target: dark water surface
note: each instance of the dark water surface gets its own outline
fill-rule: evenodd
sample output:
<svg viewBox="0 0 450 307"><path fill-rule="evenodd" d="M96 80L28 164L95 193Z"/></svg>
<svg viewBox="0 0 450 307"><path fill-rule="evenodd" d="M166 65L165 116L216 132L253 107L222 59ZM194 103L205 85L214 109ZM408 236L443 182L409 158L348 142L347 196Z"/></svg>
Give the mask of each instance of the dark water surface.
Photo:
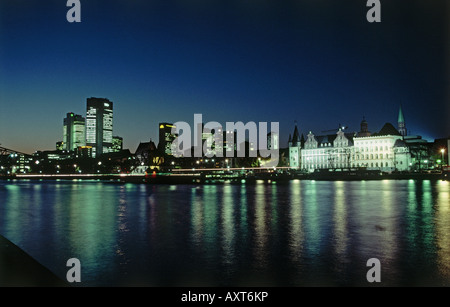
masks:
<svg viewBox="0 0 450 307"><path fill-rule="evenodd" d="M0 181L0 233L20 247L64 280L67 271L66 260L77 257L81 263L81 286L368 286L366 261L371 258L379 258L381 265L381 286L450 286L450 185L449 181L407 180L363 181L304 181L294 180L284 184L261 182L255 184L183 185L156 185L113 183L94 181Z"/></svg>

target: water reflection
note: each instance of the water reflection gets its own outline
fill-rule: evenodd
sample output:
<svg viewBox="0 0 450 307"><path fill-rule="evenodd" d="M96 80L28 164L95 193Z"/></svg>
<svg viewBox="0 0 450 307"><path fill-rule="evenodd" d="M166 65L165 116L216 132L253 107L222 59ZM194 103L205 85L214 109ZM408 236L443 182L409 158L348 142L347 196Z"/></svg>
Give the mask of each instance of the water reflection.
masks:
<svg viewBox="0 0 450 307"><path fill-rule="evenodd" d="M119 229L124 226L123 222L124 212L124 194L119 190L117 194L107 186L98 183L93 185L86 185L82 189L78 189L78 183L68 196L68 211L66 216L60 217L67 221L68 246L71 257L78 258L83 265L84 278L88 280L93 279L97 279L97 272L108 267L115 254L114 248L116 240L116 215L119 215Z"/></svg>
<svg viewBox="0 0 450 307"><path fill-rule="evenodd" d="M228 268L235 263L235 234L236 226L234 220L234 197L231 185L226 183L223 189L223 196L221 204L221 218L222 236L221 240L223 253L222 256L222 263Z"/></svg>
<svg viewBox="0 0 450 307"><path fill-rule="evenodd" d="M336 181L334 184L334 210L333 215L334 229L333 231L334 251L339 259L342 259L341 265L337 265L336 268L338 272L342 272L344 268L344 265L348 263L347 258L348 233L347 226L347 205L346 194L344 188L344 182L340 181Z"/></svg>
<svg viewBox="0 0 450 307"><path fill-rule="evenodd" d="M450 197L450 181L439 181L436 187L437 191L436 212L436 233L437 255L437 260L439 272L443 281L450 281L450 201L449 203Z"/></svg>
<svg viewBox="0 0 450 307"><path fill-rule="evenodd" d="M201 195L197 194L197 189L193 188L191 190L191 229L192 227L191 234L191 240L193 245L197 248L201 248L201 246L204 234L204 204Z"/></svg>
<svg viewBox="0 0 450 307"><path fill-rule="evenodd" d="M66 272L65 261L73 257L79 258L83 266L84 285L257 285L366 285L366 260L377 257L382 263L382 285L450 285L450 185L448 181L394 181L330 182L293 180L286 184L277 184L260 181L253 185L243 184L205 185L156 185L110 184L99 182L0 182L0 233L19 245L64 278Z"/></svg>
<svg viewBox="0 0 450 307"><path fill-rule="evenodd" d="M255 190L254 217L254 228L255 236L253 244L254 248L253 256L255 260L253 264L257 270L260 270L267 266L267 258L268 256L266 247L267 241L267 227L266 214L267 216L266 206L267 202L266 197L266 185L263 183L257 183Z"/></svg>
<svg viewBox="0 0 450 307"><path fill-rule="evenodd" d="M303 263L302 261L304 242L303 220L303 216L302 212L303 208L302 196L302 186L299 180L294 180L290 182L289 194L290 196L289 217L288 242L289 253L290 257L290 261L295 272L294 277L294 281L299 280L302 276L303 269L302 268Z"/></svg>
<svg viewBox="0 0 450 307"><path fill-rule="evenodd" d="M305 251L310 259L312 259L317 256L320 252L320 237L321 231L323 232L327 231L324 229L320 229L319 225L320 217L318 207L319 206L317 198L318 197L317 184L315 181L310 181L305 183L304 194L304 215L303 220L305 227ZM326 193L328 191L321 191Z"/></svg>

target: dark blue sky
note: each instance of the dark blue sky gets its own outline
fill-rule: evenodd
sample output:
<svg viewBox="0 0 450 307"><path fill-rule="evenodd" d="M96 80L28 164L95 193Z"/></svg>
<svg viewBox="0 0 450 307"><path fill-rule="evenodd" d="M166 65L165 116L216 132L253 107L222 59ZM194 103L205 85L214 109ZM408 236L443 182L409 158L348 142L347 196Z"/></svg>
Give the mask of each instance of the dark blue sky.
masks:
<svg viewBox="0 0 450 307"><path fill-rule="evenodd" d="M217 121L225 125L226 121L279 122L284 146L296 120L301 133L315 132L337 128L339 124L348 125L350 131L358 131L363 115L369 123L369 131L379 131L385 122L397 123L398 107L402 105L407 127L412 134L419 134L431 140L450 135L450 89L449 6L445 0L423 1L381 0L381 23L369 23L366 19L366 0L294 0L247 0L109 1L81 0L81 23L69 23L66 19L66 0L12 0L0 2L0 142L2 146L28 152L55 148L55 142L62 140L62 122L67 111L85 115L86 97L106 97L114 102L114 134L124 137L124 146L134 152L138 144L152 139L158 142L158 122L193 121L193 113L202 113L204 121Z"/></svg>

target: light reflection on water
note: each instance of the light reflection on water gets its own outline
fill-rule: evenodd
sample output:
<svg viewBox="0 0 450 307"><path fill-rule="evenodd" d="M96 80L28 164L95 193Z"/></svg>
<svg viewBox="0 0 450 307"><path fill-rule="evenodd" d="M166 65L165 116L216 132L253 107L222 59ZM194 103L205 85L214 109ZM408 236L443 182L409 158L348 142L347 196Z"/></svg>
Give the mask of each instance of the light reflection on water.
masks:
<svg viewBox="0 0 450 307"><path fill-rule="evenodd" d="M437 193L436 212L436 238L437 258L438 268L440 273L446 281L450 280L450 196L449 181L442 181L438 183L437 187L438 195Z"/></svg>
<svg viewBox="0 0 450 307"><path fill-rule="evenodd" d="M191 185L156 185L112 184L92 181L6 181L0 182L0 233L18 245L61 277L65 278L67 259L75 257L80 259L82 266L82 286L120 285L185 286L197 285L208 286L301 286L308 285L339 286L370 285L366 280L366 261L370 258L379 258L382 266L382 285L392 286L415 285L450 285L450 186L448 181L429 181L425 180L334 182L293 180L285 184L259 182L255 184Z"/></svg>

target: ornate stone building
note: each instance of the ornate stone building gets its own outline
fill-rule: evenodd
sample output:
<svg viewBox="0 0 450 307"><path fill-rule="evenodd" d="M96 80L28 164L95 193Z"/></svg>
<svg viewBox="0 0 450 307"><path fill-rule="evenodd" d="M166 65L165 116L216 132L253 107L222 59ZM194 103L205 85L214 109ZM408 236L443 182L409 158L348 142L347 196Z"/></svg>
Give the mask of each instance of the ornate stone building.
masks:
<svg viewBox="0 0 450 307"><path fill-rule="evenodd" d="M379 132L373 133L369 131L367 122L364 117L361 123L359 132L346 133L343 128L339 128L336 134L315 136L311 131L307 135L306 140L300 139L297 125L295 125L293 136L289 136L289 165L293 168L298 168L305 171L310 172L320 169L348 169L363 168L371 170L377 170L389 172L394 171L402 171L409 170L411 165L411 158L410 147L405 140L406 132L406 128L402 111L400 107L398 119L399 131L391 123L386 123Z"/></svg>
<svg viewBox="0 0 450 307"><path fill-rule="evenodd" d="M346 168L350 167L351 152L353 144L353 133L345 133L340 127L335 135L327 135L315 136L310 130L301 152L301 168L310 172L312 172L317 169L323 169Z"/></svg>
<svg viewBox="0 0 450 307"><path fill-rule="evenodd" d="M404 170L408 169L410 157L408 149L406 145L403 141L403 137L398 130L394 128L392 124L386 123L378 133L373 133L369 136L357 137L354 138L354 147L352 153L352 159L351 167L357 168L360 167L364 167L370 169L385 171Z"/></svg>

